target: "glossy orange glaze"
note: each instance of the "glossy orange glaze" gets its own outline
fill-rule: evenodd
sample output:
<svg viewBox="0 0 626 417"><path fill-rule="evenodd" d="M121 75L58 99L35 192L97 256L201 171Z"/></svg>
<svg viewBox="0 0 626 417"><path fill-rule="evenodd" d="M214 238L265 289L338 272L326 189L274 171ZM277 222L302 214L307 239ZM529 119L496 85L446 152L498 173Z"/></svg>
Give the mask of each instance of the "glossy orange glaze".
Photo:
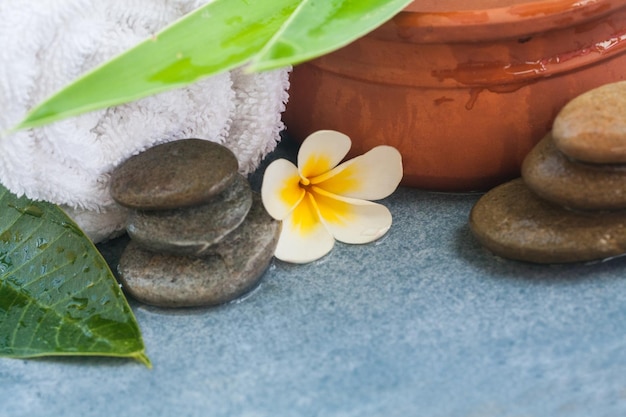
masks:
<svg viewBox="0 0 626 417"><path fill-rule="evenodd" d="M517 175L523 158L551 127L552 121L562 106L573 97L602 84L624 79L626 64L626 2L614 0L489 1L467 0L427 0L415 2L385 25L341 50L295 68L291 78L290 100L284 119L290 134L300 140L317 129L337 129L353 138L353 154L362 153L379 144L396 146L402 152L405 170L404 184L420 188L451 191L485 190ZM455 5L463 3L459 10L450 9Z"/></svg>
<svg viewBox="0 0 626 417"><path fill-rule="evenodd" d="M407 6L405 10L409 11L434 13L439 12L473 10L482 10L495 9L503 7L508 7L521 5L529 3L536 3L537 0L451 0L418 0Z"/></svg>
<svg viewBox="0 0 626 417"><path fill-rule="evenodd" d="M568 12L577 7L588 7L591 9L590 13L594 13L604 11L610 8L610 4L596 4L595 0L560 0L556 1L532 2L529 3L512 5L509 10L511 14L520 16L521 17L533 17L539 15L547 15Z"/></svg>

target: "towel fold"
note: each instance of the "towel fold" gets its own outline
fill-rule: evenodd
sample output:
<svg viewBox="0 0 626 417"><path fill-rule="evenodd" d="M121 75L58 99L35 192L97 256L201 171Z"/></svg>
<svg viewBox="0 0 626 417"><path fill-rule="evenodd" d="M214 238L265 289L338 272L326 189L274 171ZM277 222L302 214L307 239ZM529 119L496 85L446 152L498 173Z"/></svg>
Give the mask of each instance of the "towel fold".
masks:
<svg viewBox="0 0 626 417"><path fill-rule="evenodd" d="M61 205L96 243L123 231L126 212L110 198L109 179L112 170L129 157L159 143L194 137L221 143L230 148L238 158L241 173L246 174L254 170L262 158L276 146L282 129L281 114L287 101L288 69L249 75L235 70L211 77L184 88L170 91L119 106L89 113L37 128L18 132L0 139L0 182L16 194ZM18 0L1 0L0 5L0 63L0 133L17 124L31 108L85 72L151 36L168 24L203 4L207 0L130 0L122 2L105 2L94 0L44 0L33 2Z"/></svg>

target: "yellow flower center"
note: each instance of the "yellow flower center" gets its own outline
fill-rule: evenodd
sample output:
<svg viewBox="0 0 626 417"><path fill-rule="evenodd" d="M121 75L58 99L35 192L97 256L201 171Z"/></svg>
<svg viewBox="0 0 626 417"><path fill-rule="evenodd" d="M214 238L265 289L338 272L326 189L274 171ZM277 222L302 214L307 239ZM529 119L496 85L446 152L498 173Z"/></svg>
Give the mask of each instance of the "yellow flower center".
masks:
<svg viewBox="0 0 626 417"><path fill-rule="evenodd" d="M291 217L292 227L302 235L307 235L313 232L321 223L320 215L326 222L338 225L343 225L349 223L353 217L352 209L350 204L335 198L334 190L341 190L354 184L353 172L341 173L337 179L329 177L328 173L331 168L329 159L319 155L308 160L300 175L289 177L281 191L280 198L289 206L295 207ZM327 181L334 189L330 192L321 187L322 183L326 184Z"/></svg>
<svg viewBox="0 0 626 417"><path fill-rule="evenodd" d="M299 206L306 206L300 209L307 212L306 216L299 212L300 220L300 229L302 233L310 232L315 225L320 220L317 213L327 222L338 224L346 224L352 218L351 211L351 206L347 203L333 197L332 194L321 188L307 178L301 178L299 184L299 188L304 191L305 196Z"/></svg>

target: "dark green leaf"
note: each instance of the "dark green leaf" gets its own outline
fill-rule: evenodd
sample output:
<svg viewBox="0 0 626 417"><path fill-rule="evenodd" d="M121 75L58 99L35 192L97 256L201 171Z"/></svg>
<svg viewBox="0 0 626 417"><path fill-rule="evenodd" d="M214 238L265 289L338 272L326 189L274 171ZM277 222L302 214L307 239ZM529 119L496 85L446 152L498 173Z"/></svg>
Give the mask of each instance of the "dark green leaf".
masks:
<svg viewBox="0 0 626 417"><path fill-rule="evenodd" d="M140 331L132 312L107 264L91 242L64 212L52 204L19 198L0 186L0 355L20 358L50 355L89 355L131 357L149 366Z"/></svg>

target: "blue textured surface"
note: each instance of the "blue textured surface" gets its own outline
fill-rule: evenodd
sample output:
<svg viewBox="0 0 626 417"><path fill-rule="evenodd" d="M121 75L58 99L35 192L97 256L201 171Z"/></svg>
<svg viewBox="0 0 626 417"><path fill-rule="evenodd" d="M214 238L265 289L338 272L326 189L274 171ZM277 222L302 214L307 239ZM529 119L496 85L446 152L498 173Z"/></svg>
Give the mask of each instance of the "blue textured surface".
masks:
<svg viewBox="0 0 626 417"><path fill-rule="evenodd" d="M540 266L499 259L480 247L470 234L467 224L468 213L478 196L429 193L402 188L384 202L391 209L395 223L387 236L374 244L362 246L337 245L329 257L303 267L274 262L258 288L238 302L209 309L165 310L132 303L154 367L151 371L132 361L97 358L61 358L26 360L0 359L0 416L359 416L428 416L507 417L544 416L593 417L626 416L626 258L586 265Z"/></svg>

